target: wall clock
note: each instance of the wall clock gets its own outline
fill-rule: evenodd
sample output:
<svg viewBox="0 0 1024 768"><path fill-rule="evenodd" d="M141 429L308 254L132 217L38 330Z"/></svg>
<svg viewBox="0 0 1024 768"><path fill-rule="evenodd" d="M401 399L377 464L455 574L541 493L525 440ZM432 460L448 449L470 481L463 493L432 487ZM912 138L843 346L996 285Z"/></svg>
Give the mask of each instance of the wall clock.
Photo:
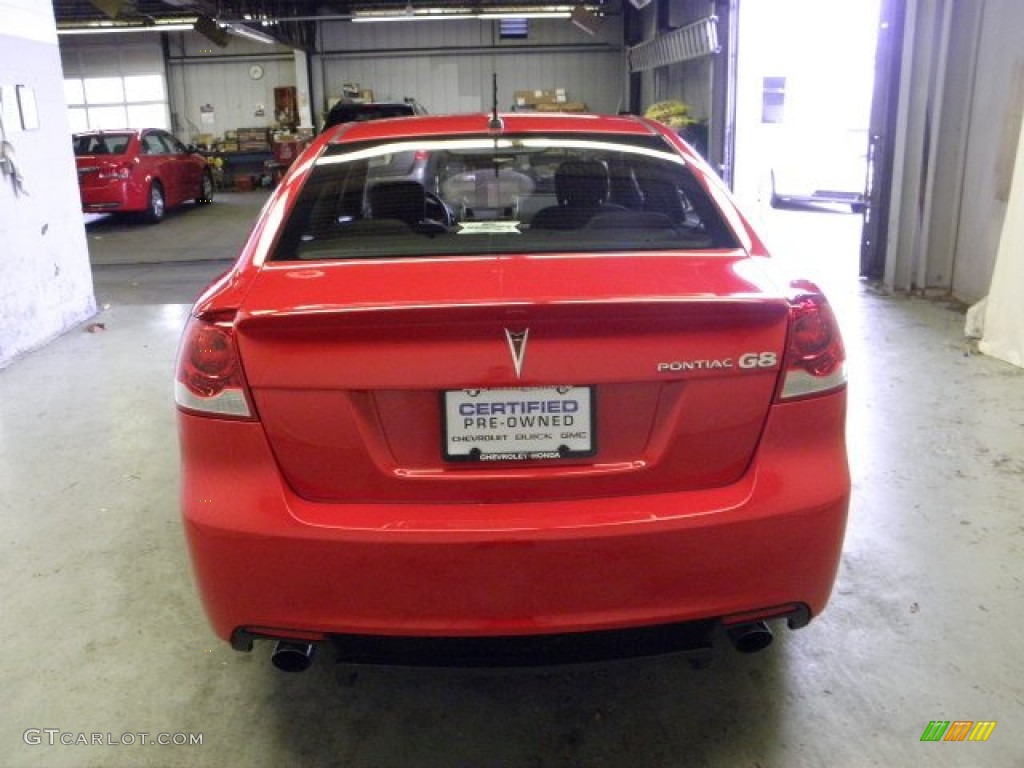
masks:
<svg viewBox="0 0 1024 768"><path fill-rule="evenodd" d="M264 70L262 66L258 64L254 64L249 67L249 75L251 79L257 80L262 78L264 74Z"/></svg>

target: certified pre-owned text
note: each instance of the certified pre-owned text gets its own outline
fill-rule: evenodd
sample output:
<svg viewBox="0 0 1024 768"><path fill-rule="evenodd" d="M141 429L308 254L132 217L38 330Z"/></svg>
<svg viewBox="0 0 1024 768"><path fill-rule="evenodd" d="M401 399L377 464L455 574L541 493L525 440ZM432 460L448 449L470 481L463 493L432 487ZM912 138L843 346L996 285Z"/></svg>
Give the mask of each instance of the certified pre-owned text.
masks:
<svg viewBox="0 0 1024 768"><path fill-rule="evenodd" d="M460 403L459 408L459 415L463 417L463 428L489 429L535 427L572 427L575 423L574 413L578 412L580 403L574 400L525 400L523 401L483 402Z"/></svg>

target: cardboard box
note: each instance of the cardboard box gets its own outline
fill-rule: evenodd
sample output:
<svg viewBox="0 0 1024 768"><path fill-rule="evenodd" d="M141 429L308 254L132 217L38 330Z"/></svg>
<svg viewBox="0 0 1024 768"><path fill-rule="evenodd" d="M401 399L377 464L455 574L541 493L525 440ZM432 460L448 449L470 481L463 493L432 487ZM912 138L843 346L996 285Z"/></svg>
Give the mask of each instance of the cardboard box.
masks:
<svg viewBox="0 0 1024 768"><path fill-rule="evenodd" d="M562 88L549 89L523 90L514 92L514 104L518 107L526 107L537 106L543 104L552 104L563 103L567 101L567 94L566 89Z"/></svg>
<svg viewBox="0 0 1024 768"><path fill-rule="evenodd" d="M540 104L534 105L537 112L587 112L587 105L582 102L563 102L561 103Z"/></svg>

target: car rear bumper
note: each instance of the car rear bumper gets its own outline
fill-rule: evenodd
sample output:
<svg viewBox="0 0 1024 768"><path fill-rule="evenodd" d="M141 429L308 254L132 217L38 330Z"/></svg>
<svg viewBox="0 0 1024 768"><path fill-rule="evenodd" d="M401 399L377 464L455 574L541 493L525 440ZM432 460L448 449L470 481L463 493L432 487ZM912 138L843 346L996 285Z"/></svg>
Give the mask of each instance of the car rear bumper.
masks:
<svg viewBox="0 0 1024 768"><path fill-rule="evenodd" d="M225 640L264 636L320 640L334 635L483 638L589 632L697 621L777 615L799 605L813 616L825 607L837 572L845 526L850 484L844 442L845 391L824 397L774 406L752 467L733 485L702 491L517 504L417 505L320 504L299 498L284 485L260 425L180 414L183 467L182 503L187 541L203 603L215 632Z"/></svg>
<svg viewBox="0 0 1024 768"><path fill-rule="evenodd" d="M82 206L84 212L89 212L98 213L121 210L124 204L120 201L115 202L92 202L88 203L84 202Z"/></svg>
<svg viewBox="0 0 1024 768"><path fill-rule="evenodd" d="M131 181L113 179L104 181L100 180L92 180L88 183L80 185L80 194L83 211L100 213L114 211L133 211L144 210L149 201L144 190L140 191Z"/></svg>

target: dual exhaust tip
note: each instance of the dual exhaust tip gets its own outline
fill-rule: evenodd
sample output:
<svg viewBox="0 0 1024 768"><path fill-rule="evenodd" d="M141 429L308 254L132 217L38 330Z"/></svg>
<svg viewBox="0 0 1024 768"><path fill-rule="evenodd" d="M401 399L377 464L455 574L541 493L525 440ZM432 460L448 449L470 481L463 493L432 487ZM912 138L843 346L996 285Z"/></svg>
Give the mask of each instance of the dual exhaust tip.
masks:
<svg viewBox="0 0 1024 768"><path fill-rule="evenodd" d="M271 661L274 667L281 671L293 673L304 672L312 665L316 650L316 644L302 641L280 640L276 645L271 657ZM726 628L726 636L732 646L740 653L753 653L766 649L773 642L773 632L763 620L730 626Z"/></svg>
<svg viewBox="0 0 1024 768"><path fill-rule="evenodd" d="M729 626L726 630L726 635L730 643L739 653L754 653L765 649L773 642L773 632L763 620Z"/></svg>
<svg viewBox="0 0 1024 768"><path fill-rule="evenodd" d="M307 642L280 640L276 645L271 657L271 661L274 667L283 672L304 672L311 666L316 650L316 644Z"/></svg>

